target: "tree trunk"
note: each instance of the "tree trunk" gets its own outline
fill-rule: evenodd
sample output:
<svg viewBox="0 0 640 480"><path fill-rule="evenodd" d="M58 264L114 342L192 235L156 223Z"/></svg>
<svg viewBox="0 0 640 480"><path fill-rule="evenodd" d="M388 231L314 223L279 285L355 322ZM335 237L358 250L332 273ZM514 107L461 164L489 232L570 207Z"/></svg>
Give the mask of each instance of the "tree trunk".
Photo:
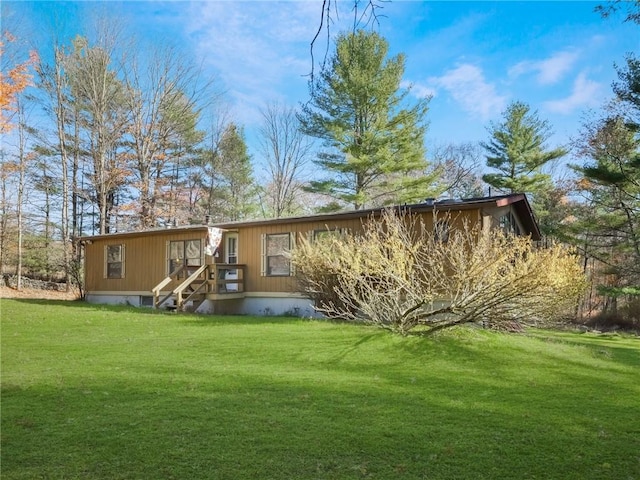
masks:
<svg viewBox="0 0 640 480"><path fill-rule="evenodd" d="M62 188L61 233L63 248L63 267L67 289L69 282L69 261L67 244L69 223L68 218L68 160L66 140L66 119L64 89L63 54L59 48L56 48L55 57L55 88L56 104L55 108L58 140L62 171L61 176Z"/></svg>
<svg viewBox="0 0 640 480"><path fill-rule="evenodd" d="M18 235L16 275L17 279L16 289L21 291L22 287L23 246L23 199L27 164L24 110L19 99L17 103L18 123L18 166L19 174L17 198L17 203L16 207Z"/></svg>

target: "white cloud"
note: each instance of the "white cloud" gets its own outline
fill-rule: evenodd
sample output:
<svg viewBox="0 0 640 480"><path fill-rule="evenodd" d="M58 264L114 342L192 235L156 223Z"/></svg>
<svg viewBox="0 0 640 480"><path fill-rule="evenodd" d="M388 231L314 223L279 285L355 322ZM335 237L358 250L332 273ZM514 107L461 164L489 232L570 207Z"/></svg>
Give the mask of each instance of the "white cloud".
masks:
<svg viewBox="0 0 640 480"><path fill-rule="evenodd" d="M418 83L405 81L401 81L401 87L404 88L409 89L412 95L419 98L428 98L435 97L437 92L434 88Z"/></svg>
<svg viewBox="0 0 640 480"><path fill-rule="evenodd" d="M446 72L443 76L430 78L429 81L435 85L440 87L447 91L460 106L467 112L480 117L483 120L489 119L504 110L507 100L507 96L498 94L494 85L487 82L481 69L476 66L468 64L464 64Z"/></svg>
<svg viewBox="0 0 640 480"><path fill-rule="evenodd" d="M580 108L598 105L601 102L603 86L599 83L588 79L585 73L581 72L574 82L572 93L566 98L544 102L543 105L549 111L562 114L569 114Z"/></svg>
<svg viewBox="0 0 640 480"><path fill-rule="evenodd" d="M196 55L215 70L235 107L237 121L250 124L259 117L258 109L270 101L291 97L292 90L306 94L307 75L311 72L311 57L309 51L309 43L319 23L319 7L313 2L226 2L192 2L186 17L188 33L195 45Z"/></svg>
<svg viewBox="0 0 640 480"><path fill-rule="evenodd" d="M562 79L571 69L579 57L579 53L575 51L566 50L556 53L547 59L536 61L527 60L519 63L510 68L508 72L510 77L516 78L524 74L531 72L537 72L536 79L540 85L548 85L556 83Z"/></svg>

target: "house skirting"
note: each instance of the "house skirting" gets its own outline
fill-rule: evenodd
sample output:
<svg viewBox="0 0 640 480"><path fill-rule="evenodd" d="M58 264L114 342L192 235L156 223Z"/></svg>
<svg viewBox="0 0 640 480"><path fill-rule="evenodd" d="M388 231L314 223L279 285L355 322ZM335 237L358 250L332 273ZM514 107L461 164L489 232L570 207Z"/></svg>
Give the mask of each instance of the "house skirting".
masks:
<svg viewBox="0 0 640 480"><path fill-rule="evenodd" d="M207 299L197 308L197 313L212 314L225 314L269 316L323 317L314 310L312 301L308 298L296 293L276 292L246 292L242 298L233 297L225 298L217 296L215 300ZM87 302L96 304L127 305L139 307L153 307L153 295L149 292L139 291L141 292L87 292L85 297Z"/></svg>
<svg viewBox="0 0 640 480"><path fill-rule="evenodd" d="M239 298L226 300L206 300L197 310L198 313L232 314L267 316L323 317L314 310L312 301L308 298L296 293L274 292L246 292L243 298Z"/></svg>
<svg viewBox="0 0 640 480"><path fill-rule="evenodd" d="M88 303L98 304L121 305L129 305L138 307L145 306L151 307L153 304L153 296L152 292L142 291L114 292L104 291L102 292L86 292L85 299Z"/></svg>

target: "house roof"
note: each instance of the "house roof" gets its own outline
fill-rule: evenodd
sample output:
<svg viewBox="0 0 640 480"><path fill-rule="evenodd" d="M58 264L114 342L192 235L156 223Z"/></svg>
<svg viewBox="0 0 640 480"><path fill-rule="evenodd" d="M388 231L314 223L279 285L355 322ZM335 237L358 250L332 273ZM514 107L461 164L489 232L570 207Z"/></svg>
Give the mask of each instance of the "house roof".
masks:
<svg viewBox="0 0 640 480"><path fill-rule="evenodd" d="M531 232L532 239L540 240L540 231L527 198L525 194L508 194L508 195L462 199L457 200L447 199L438 201L429 199L422 203L401 205L392 207L381 207L369 209L294 217L287 217L275 219L267 219L218 223L211 225L219 228L230 229L246 226L273 225L288 223L295 223L313 221L327 221L341 219L361 218L379 215L387 208L408 209L415 212L436 211L466 210L480 208L502 207L511 205L517 212L520 219L527 231Z"/></svg>
<svg viewBox="0 0 640 480"><path fill-rule="evenodd" d="M380 207L376 208L332 213L272 219L248 220L217 223L209 225L193 225L165 228L159 228L133 232L123 232L108 234L82 237L81 241L93 240L105 238L152 235L162 232L167 233L173 232L178 233L192 231L206 231L208 227L215 227L223 229L235 229L246 226L272 225L298 223L313 221L327 221L341 219L361 218L379 215L387 208L408 209L415 212L436 211L466 210L480 208L489 208L511 206L515 209L525 229L530 232L533 240L540 240L540 231L527 198L525 194L508 194L508 195L472 198L456 200L451 199L439 200L428 199L422 203L412 204L390 207Z"/></svg>
<svg viewBox="0 0 640 480"><path fill-rule="evenodd" d="M79 238L81 242L91 241L103 239L111 239L131 237L150 236L162 233L168 234L171 233L182 233L192 231L199 231L206 232L208 228L208 225L186 225L188 226L167 227L161 228L163 227L138 231L118 232L99 235L85 236Z"/></svg>

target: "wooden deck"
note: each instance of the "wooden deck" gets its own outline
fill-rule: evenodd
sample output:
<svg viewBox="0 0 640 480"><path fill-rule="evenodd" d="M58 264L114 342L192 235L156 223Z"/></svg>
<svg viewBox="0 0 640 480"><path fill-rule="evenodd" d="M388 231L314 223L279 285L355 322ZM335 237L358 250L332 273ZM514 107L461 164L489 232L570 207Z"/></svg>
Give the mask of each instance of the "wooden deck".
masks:
<svg viewBox="0 0 640 480"><path fill-rule="evenodd" d="M220 301L243 298L245 294L244 284L246 265L242 264L225 264L215 263L194 267L180 266L161 281L152 289L153 295L153 308L157 309L164 305L167 301L173 298L173 303L168 307L183 312L187 302L192 302L194 311L206 300ZM186 277L177 287L169 291L163 290L168 284Z"/></svg>

